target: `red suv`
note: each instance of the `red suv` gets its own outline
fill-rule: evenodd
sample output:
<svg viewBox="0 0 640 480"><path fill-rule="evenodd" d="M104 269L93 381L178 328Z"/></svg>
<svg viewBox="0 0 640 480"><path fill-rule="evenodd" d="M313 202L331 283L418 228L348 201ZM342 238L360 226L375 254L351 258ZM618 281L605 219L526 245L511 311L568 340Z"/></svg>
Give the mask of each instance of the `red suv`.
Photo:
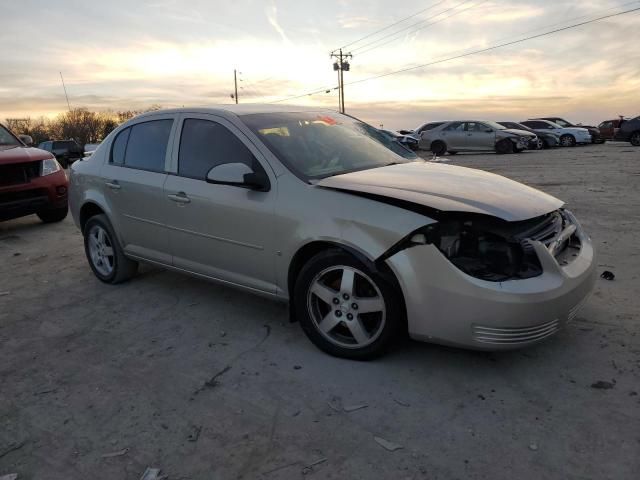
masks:
<svg viewBox="0 0 640 480"><path fill-rule="evenodd" d="M35 148L28 147L5 127L0 124L0 221L11 219L36 213L43 222L57 222L62 220L66 217L68 210L67 194L68 190L68 180L66 174L56 159L51 153Z"/></svg>

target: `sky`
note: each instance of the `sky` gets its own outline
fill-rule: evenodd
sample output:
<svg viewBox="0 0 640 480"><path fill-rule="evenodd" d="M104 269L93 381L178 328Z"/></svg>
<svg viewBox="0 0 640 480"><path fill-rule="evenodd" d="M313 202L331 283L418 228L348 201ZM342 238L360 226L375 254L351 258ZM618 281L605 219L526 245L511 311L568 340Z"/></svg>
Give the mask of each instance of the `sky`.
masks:
<svg viewBox="0 0 640 480"><path fill-rule="evenodd" d="M155 104L167 107L215 105L232 102L234 68L238 71L240 103L287 103L337 108L337 78L329 53L340 46L353 53L350 71L345 72L346 111L374 125L393 129L412 128L427 121L463 118L516 121L537 116L562 116L575 123L592 124L621 115L637 116L640 109L640 11L509 46L376 79L367 78L436 61L640 6L640 1L616 0L405 0L401 2L386 0L110 0L97 2L92 0L0 1L0 49L0 119L53 116L67 109L59 72L63 74L71 106L100 110L143 109Z"/></svg>

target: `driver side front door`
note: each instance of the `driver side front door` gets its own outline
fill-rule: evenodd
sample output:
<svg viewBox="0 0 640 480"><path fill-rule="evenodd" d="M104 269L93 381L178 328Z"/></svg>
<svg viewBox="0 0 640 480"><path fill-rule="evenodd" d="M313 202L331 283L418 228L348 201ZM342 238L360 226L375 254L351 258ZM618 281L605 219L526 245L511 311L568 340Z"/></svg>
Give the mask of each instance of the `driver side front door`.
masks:
<svg viewBox="0 0 640 480"><path fill-rule="evenodd" d="M277 192L277 180L266 160L246 136L227 120L214 115L192 114L181 117L179 141L174 143L172 173L168 177L164 188L170 249L175 267L233 284L272 294L276 292L275 279L274 205ZM207 183L207 174L213 167L228 163L245 163L254 170L262 168L269 178L270 191L258 191L236 186Z"/></svg>

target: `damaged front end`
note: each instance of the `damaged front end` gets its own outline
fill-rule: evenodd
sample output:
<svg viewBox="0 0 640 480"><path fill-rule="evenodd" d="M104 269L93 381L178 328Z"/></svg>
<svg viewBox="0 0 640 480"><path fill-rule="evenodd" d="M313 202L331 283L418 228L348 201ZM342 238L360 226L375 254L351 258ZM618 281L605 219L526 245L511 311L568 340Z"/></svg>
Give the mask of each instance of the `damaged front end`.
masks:
<svg viewBox="0 0 640 480"><path fill-rule="evenodd" d="M480 214L451 212L439 214L437 223L431 224L416 230L392 247L380 260L385 260L401 250L419 245L433 244L456 268L472 277L491 282L499 282L536 277L543 273L543 267L533 242L540 242L556 260L560 264L567 264L580 250L580 238L576 235L577 223L572 214L563 208L532 219L510 222L498 218Z"/></svg>

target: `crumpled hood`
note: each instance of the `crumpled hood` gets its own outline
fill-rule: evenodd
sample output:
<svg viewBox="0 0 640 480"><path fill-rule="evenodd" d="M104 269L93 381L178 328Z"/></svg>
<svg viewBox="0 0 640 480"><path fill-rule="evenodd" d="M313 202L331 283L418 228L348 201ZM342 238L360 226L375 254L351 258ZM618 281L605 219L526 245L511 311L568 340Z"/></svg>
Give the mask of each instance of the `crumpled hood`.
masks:
<svg viewBox="0 0 640 480"><path fill-rule="evenodd" d="M0 146L0 165L30 162L52 158L54 156L49 152L35 148L18 146L14 147Z"/></svg>
<svg viewBox="0 0 640 480"><path fill-rule="evenodd" d="M326 178L316 182L318 186L346 191L361 192L410 202L443 211L460 212L470 212L490 215L509 221L518 221L533 218L556 210L562 206L563 202L538 190L498 175L470 168L424 162L411 162L344 174Z"/></svg>

